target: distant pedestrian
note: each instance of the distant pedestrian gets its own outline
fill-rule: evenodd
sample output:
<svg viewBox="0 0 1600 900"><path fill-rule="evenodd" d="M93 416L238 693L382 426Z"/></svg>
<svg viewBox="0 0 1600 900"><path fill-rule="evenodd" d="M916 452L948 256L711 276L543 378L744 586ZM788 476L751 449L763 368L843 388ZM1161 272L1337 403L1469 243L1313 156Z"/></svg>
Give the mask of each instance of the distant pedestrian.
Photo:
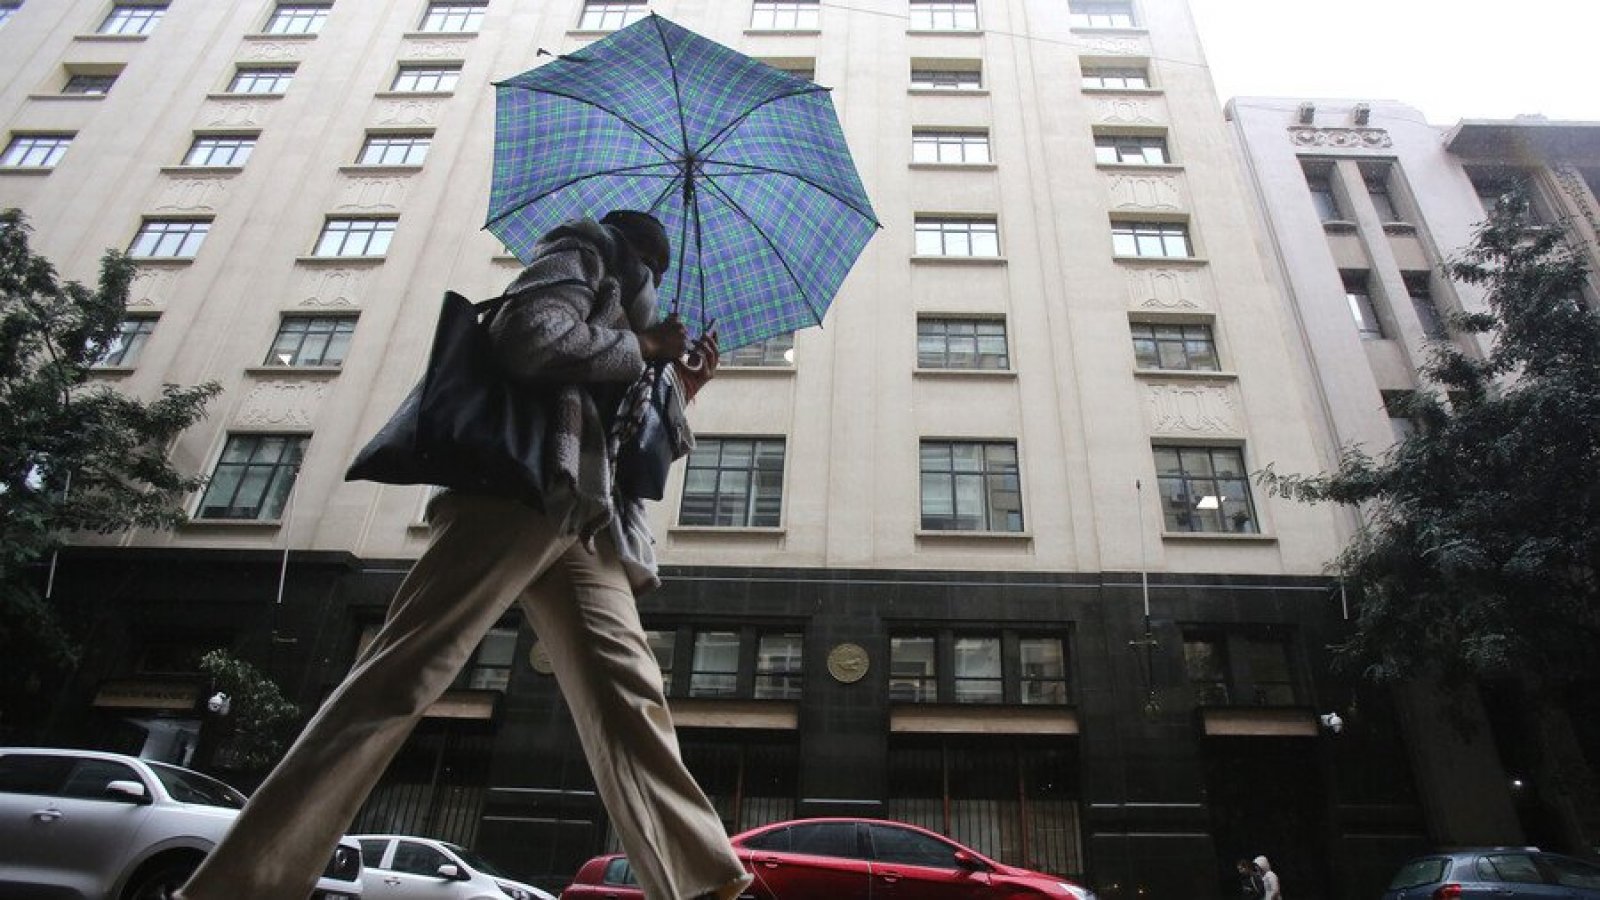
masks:
<svg viewBox="0 0 1600 900"><path fill-rule="evenodd" d="M1264 900L1265 888L1261 875L1255 864L1249 860L1241 858L1236 862L1236 867L1239 877L1239 894L1242 900Z"/></svg>
<svg viewBox="0 0 1600 900"><path fill-rule="evenodd" d="M1254 862L1260 873L1264 889L1263 900L1282 900L1282 897L1278 875L1273 871L1267 857L1260 855L1255 858Z"/></svg>

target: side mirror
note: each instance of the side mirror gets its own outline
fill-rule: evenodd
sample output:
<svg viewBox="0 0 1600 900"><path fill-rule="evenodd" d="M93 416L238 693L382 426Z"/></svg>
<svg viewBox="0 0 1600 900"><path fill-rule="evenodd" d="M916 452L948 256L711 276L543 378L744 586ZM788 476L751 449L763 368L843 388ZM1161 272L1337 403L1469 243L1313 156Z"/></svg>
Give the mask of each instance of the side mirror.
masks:
<svg viewBox="0 0 1600 900"><path fill-rule="evenodd" d="M964 870L975 871L983 868L983 864L965 850L957 850L954 855L954 861L957 867Z"/></svg>
<svg viewBox="0 0 1600 900"><path fill-rule="evenodd" d="M149 804L152 800L145 785L140 782L132 780L113 780L106 785L104 792L109 799L142 805Z"/></svg>
<svg viewBox="0 0 1600 900"><path fill-rule="evenodd" d="M453 880L469 880L470 876L465 875L459 866L449 863L440 865L436 872L437 876L443 878Z"/></svg>

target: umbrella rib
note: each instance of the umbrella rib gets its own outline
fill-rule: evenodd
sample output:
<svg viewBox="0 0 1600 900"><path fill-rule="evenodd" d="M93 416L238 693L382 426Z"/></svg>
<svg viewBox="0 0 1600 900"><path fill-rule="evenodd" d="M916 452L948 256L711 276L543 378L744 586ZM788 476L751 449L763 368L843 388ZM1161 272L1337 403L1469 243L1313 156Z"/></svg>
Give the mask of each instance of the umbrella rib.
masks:
<svg viewBox="0 0 1600 900"><path fill-rule="evenodd" d="M765 232L743 208L740 204L725 192L712 179L706 179L706 187L718 195L741 217L747 222L773 253L780 263L805 302L817 325L822 325L823 318L802 284L789 265L782 252Z"/></svg>
<svg viewBox="0 0 1600 900"><path fill-rule="evenodd" d="M518 84L499 83L498 87L523 90L533 93L542 93L562 98L594 108L614 118L632 130L668 161L673 159L673 148L630 119L618 112L593 100L563 91L542 87L535 87Z"/></svg>
<svg viewBox="0 0 1600 900"><path fill-rule="evenodd" d="M812 93L829 92L828 88L812 84L765 100L750 107L706 140L696 151L696 155L702 157L715 152L719 143L725 139L747 119L758 110L780 100Z"/></svg>
<svg viewBox="0 0 1600 900"><path fill-rule="evenodd" d="M535 196L520 201L487 221L483 227L490 228L531 205L545 198L581 182L592 179L620 175L642 175L648 169L665 165L671 165L670 161L663 161L584 174L552 187ZM671 176L675 181L678 175L675 170ZM665 175L656 175L655 177L668 177Z"/></svg>
<svg viewBox="0 0 1600 900"><path fill-rule="evenodd" d="M840 195L831 189L802 174L769 167L717 159L710 161L718 166L725 166L745 170L750 174L770 174L794 179L808 185L821 192L873 222L877 226L881 227L881 223L870 209L864 210L849 198ZM707 176L707 181L716 176Z"/></svg>
<svg viewBox="0 0 1600 900"><path fill-rule="evenodd" d="M664 56L672 76L675 104L679 122L682 151L686 157L690 151L687 133L687 125L678 70L662 24L663 18L652 12L650 18L661 44ZM692 177L692 173L688 173L686 164L687 177Z"/></svg>

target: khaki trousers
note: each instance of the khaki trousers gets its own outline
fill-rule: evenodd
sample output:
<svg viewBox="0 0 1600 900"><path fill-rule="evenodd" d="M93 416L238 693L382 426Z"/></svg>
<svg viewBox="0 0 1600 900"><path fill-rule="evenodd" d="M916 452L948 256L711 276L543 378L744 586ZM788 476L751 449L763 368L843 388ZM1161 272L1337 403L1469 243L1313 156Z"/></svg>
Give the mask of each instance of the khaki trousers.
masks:
<svg viewBox="0 0 1600 900"><path fill-rule="evenodd" d="M187 900L299 900L308 896L340 837L423 713L447 689L488 630L514 601L519 601L545 647L569 707L602 798L642 888L649 900L676 900L706 894L730 900L749 882L711 805L681 761L659 669L641 626L628 582L610 538L599 539L594 553L555 529L543 514L509 500L446 494L433 503L431 544L399 588L382 629L244 809L235 825L178 895Z"/></svg>

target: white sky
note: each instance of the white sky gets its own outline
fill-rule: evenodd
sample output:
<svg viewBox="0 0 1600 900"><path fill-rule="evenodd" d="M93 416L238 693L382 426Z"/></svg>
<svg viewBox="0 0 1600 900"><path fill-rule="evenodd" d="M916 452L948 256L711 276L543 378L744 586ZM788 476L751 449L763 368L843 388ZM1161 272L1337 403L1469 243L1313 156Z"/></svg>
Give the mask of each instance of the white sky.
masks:
<svg viewBox="0 0 1600 900"><path fill-rule="evenodd" d="M1396 100L1419 109L1432 125L1451 125L1463 118L1505 119L1523 113L1542 113L1551 119L1600 121L1600 0L1189 0L1221 102L1235 96L1274 96Z"/></svg>

